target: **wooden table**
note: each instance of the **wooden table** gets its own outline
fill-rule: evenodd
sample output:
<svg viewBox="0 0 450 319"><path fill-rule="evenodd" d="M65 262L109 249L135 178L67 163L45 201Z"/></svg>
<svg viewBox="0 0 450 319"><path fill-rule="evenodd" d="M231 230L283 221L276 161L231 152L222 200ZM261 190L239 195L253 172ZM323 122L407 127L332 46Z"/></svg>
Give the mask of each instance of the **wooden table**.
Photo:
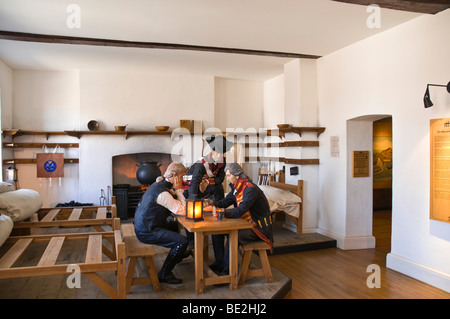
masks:
<svg viewBox="0 0 450 319"><path fill-rule="evenodd" d="M225 283L230 283L230 289L234 290L238 288L238 230L243 229L249 229L253 226L248 222L240 218L236 219L230 219L224 218L221 222L210 214L206 214L203 221L196 222L188 220L184 217L176 217L181 225L194 234L195 242L195 271L196 293L201 295L204 291L204 286L209 285ZM217 276L210 270L207 264L204 268L205 254L207 250L207 235L229 234L229 275L223 276ZM204 269L212 276L205 278L204 273Z"/></svg>

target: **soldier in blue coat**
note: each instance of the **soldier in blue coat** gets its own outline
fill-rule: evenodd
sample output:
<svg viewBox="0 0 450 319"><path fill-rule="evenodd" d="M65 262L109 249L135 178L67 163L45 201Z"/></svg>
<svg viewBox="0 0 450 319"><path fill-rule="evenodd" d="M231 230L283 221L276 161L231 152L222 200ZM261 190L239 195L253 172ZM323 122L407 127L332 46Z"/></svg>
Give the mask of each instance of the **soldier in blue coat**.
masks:
<svg viewBox="0 0 450 319"><path fill-rule="evenodd" d="M220 209L224 209L224 218L241 218L247 221L254 226L250 229L239 230L238 236L239 244L243 245L257 241L265 241L271 248L273 244L272 222L270 209L268 201L262 190L247 177L239 164L235 163L231 163L225 169L227 181L230 182L230 186L231 190L225 198L213 204ZM219 274L228 274L229 268L229 261L228 246L224 248L224 241L220 242L213 242L214 253L216 260L210 267ZM227 207L233 206L232 209Z"/></svg>
<svg viewBox="0 0 450 319"><path fill-rule="evenodd" d="M178 228L178 223L172 218L172 214L179 215L185 215L185 200L182 187L182 179L187 169L181 163L173 162L168 167L162 179L152 184L145 192L135 214L134 221L135 232L138 239L142 242L161 246L171 248L158 274L159 281L171 284L177 284L183 281L173 275L172 270L179 261L191 254L187 251L188 243L187 238L179 233Z"/></svg>

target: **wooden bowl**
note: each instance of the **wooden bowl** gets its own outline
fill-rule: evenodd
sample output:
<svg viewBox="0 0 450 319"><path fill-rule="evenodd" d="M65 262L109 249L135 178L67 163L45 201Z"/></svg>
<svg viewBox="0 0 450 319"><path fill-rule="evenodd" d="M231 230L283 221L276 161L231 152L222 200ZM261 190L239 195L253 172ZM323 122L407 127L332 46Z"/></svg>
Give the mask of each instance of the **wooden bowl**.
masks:
<svg viewBox="0 0 450 319"><path fill-rule="evenodd" d="M155 126L156 130L159 131L167 131L169 128L169 126Z"/></svg>
<svg viewBox="0 0 450 319"><path fill-rule="evenodd" d="M125 131L127 125L123 125L125 126L115 126L115 131Z"/></svg>
<svg viewBox="0 0 450 319"><path fill-rule="evenodd" d="M288 124L277 124L277 127L280 129L287 129L292 125Z"/></svg>

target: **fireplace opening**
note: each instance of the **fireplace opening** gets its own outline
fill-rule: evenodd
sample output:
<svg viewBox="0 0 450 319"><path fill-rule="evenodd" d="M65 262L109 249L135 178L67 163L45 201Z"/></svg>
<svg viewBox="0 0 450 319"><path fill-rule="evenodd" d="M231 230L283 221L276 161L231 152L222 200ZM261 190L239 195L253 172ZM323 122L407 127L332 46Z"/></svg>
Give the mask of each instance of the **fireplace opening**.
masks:
<svg viewBox="0 0 450 319"><path fill-rule="evenodd" d="M113 188L113 194L116 198L117 211L118 217L122 220L133 219L135 211L145 191L149 185L142 185L138 180L136 174L141 163L148 162L156 162L162 176L167 167L172 161L172 155L164 153L149 153L143 153L125 154L113 156L112 161L112 168L113 172L112 176Z"/></svg>

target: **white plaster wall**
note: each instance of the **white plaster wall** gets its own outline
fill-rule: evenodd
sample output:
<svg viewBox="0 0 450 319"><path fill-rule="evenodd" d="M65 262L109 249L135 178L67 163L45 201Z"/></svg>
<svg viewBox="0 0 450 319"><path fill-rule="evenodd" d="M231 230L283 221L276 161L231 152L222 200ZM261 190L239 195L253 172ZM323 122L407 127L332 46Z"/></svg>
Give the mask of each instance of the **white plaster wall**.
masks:
<svg viewBox="0 0 450 319"><path fill-rule="evenodd" d="M215 78L215 104L214 113L215 117L214 122L215 126L223 132L240 128L246 130L253 127L256 131L263 126L263 82L223 78Z"/></svg>
<svg viewBox="0 0 450 319"><path fill-rule="evenodd" d="M79 71L44 71L22 70L14 70L13 93L14 108L13 109L13 128L17 128L31 130L73 130L79 118Z"/></svg>
<svg viewBox="0 0 450 319"><path fill-rule="evenodd" d="M13 105L12 101L13 87L13 71L10 67L0 60L0 108L1 124L1 128L8 128L12 126L12 109ZM11 150L7 149L2 149L2 152L0 152L0 161L2 162L4 157L5 159L12 154ZM3 180L4 171L3 168L0 172L0 180Z"/></svg>
<svg viewBox="0 0 450 319"><path fill-rule="evenodd" d="M317 60L313 59L300 59L300 85L301 89L300 94L300 108L301 112L300 117L300 126L311 127L319 126L318 109L319 106L318 95Z"/></svg>
<svg viewBox="0 0 450 319"><path fill-rule="evenodd" d="M263 119L264 127L266 128L277 129L277 124L282 124L286 122L285 117L285 75L284 73L280 75L264 82L264 90ZM274 157L284 156L284 150L282 149L266 148L268 149L262 150L262 155ZM276 136L265 136L265 142L279 142L280 138ZM277 163L271 162L272 169L279 170L283 168L282 163ZM254 176L257 176L259 164L255 164Z"/></svg>
<svg viewBox="0 0 450 319"><path fill-rule="evenodd" d="M301 74L300 59L295 59L284 65L284 78L285 100L285 118L283 123L288 124L295 126L300 126L301 122L301 97L303 92L301 92Z"/></svg>
<svg viewBox="0 0 450 319"><path fill-rule="evenodd" d="M185 74L157 74L146 72L126 71L82 70L80 74L80 108L81 112L80 125L82 129L86 129L86 125L89 120L96 120L100 122L102 130L114 130L115 125L128 125L127 130L155 130L155 125L169 125L171 129L179 127L179 119L203 120L203 127L212 127L214 122L214 78L210 76L201 76Z"/></svg>
<svg viewBox="0 0 450 319"><path fill-rule="evenodd" d="M300 59L300 127L315 127L319 126L318 109L319 104L318 101L317 64L317 60L304 59ZM300 175L296 176L292 176L287 180L292 182L295 186L299 177L304 180L304 201L303 205L304 209L303 226L305 232L316 232L318 224L318 203L319 199L318 192L320 164L318 165L303 165L299 166ZM300 158L305 159L314 159L319 158L319 150L322 146L321 137L318 138L316 133L304 132L299 140L319 140L319 148L315 147L303 147L299 148Z"/></svg>
<svg viewBox="0 0 450 319"><path fill-rule="evenodd" d="M2 128L7 128L11 127L12 123L12 112L13 102L12 98L13 94L13 71L10 67L0 60L0 91L1 97L0 95L1 117L1 124Z"/></svg>
<svg viewBox="0 0 450 319"><path fill-rule="evenodd" d="M271 79L264 82L264 90L263 119L263 123L264 127L269 128L277 128L276 124L281 124L285 122L285 110L284 103L285 105L284 82L284 74L283 74Z"/></svg>
<svg viewBox="0 0 450 319"><path fill-rule="evenodd" d="M358 120L349 120L347 123L347 148L346 152L347 160L346 174L347 180L346 222L345 237L356 238L356 244L355 240L345 243L344 248L347 249L366 247L364 248L375 248L375 239L372 235L372 220L373 204L372 186L373 182L372 175L372 170L373 126L372 121ZM369 177L353 177L353 151L369 151Z"/></svg>
<svg viewBox="0 0 450 319"><path fill-rule="evenodd" d="M347 217L347 163L351 160L343 150L347 149L346 121L362 115L373 114L393 114L393 148L394 152L392 242L392 252L388 255L387 266L450 291L450 224L429 220L429 181L430 177L429 154L429 119L450 117L450 96L444 89L431 91L431 95L435 106L430 109L424 109L422 100L427 83L448 83L450 71L450 42L446 41L450 27L450 9L435 15L426 15L338 51L319 60L319 117L322 125L327 128L324 134L325 147L320 148L321 169L320 176L320 207L319 228L329 233L344 237L353 232ZM329 136L340 136L341 157L332 159L329 150Z"/></svg>

